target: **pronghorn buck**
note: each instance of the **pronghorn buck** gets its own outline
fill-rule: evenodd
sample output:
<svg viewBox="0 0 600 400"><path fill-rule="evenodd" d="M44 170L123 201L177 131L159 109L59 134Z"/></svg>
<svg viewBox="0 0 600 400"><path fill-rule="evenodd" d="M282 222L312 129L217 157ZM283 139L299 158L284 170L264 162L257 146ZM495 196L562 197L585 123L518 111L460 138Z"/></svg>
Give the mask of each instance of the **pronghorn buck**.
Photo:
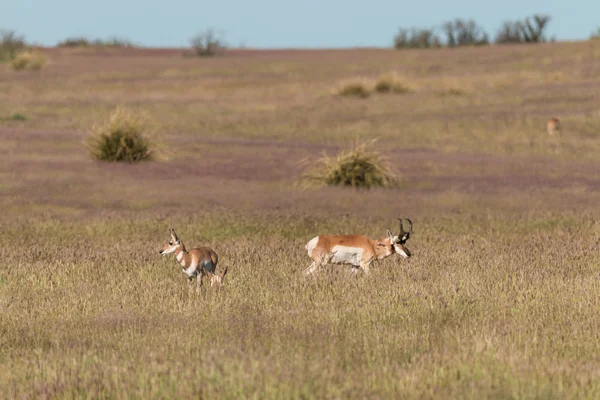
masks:
<svg viewBox="0 0 600 400"><path fill-rule="evenodd" d="M202 285L202 277L206 274L210 279L210 286L220 286L223 282L224 277L227 272L227 268L219 275L215 274L216 267L218 262L218 256L210 247L198 247L187 251L183 243L171 227L169 230L171 239L158 253L164 255L175 253L177 262L182 266L183 271L188 277L191 283L192 278L197 278L198 285Z"/></svg>
<svg viewBox="0 0 600 400"><path fill-rule="evenodd" d="M396 253L405 258L411 257L411 253L405 246L405 244L412 234L412 222L408 219L406 219L409 225L409 231L404 231L403 220L399 218L400 222L400 233L396 237L388 228L387 233L387 238L377 240L373 240L367 237L359 235L322 235L315 237L309 241L305 247L313 261L309 268L304 271L306 275L314 274L319 267L329 263L338 264L351 264L355 273L359 267L367 274L369 273L369 266L375 260L383 259Z"/></svg>

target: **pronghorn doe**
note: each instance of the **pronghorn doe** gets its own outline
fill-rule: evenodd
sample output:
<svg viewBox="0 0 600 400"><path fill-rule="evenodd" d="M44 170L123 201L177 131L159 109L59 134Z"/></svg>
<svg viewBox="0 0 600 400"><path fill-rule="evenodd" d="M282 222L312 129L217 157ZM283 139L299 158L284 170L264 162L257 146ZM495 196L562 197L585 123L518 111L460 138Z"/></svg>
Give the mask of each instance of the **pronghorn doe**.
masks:
<svg viewBox="0 0 600 400"><path fill-rule="evenodd" d="M171 227L169 230L171 239L159 252L160 255L166 255L171 253L175 253L177 262L182 266L183 272L187 275L190 282L195 278L200 286L202 285L202 277L206 274L210 279L210 287L214 286L218 287L222 285L224 277L227 272L227 266L220 275L215 274L216 267L218 262L218 256L210 247L198 247L187 251L183 243Z"/></svg>
<svg viewBox="0 0 600 400"><path fill-rule="evenodd" d="M557 118L552 118L548 120L547 125L547 131L549 135L553 135L560 132L561 128L560 120Z"/></svg>
<svg viewBox="0 0 600 400"><path fill-rule="evenodd" d="M411 257L411 253L405 246L405 244L412 234L412 222L408 219L406 219L409 225L409 231L404 231L403 220L399 218L400 222L400 232L398 236L393 235L389 228L387 231L387 238L377 240L373 240L361 235L322 235L315 237L308 242L305 247L313 261L309 268L304 271L305 275L313 274L320 267L329 263L338 264L351 264L354 272L360 267L367 275L369 272L369 266L375 260L383 259L396 253L405 258Z"/></svg>

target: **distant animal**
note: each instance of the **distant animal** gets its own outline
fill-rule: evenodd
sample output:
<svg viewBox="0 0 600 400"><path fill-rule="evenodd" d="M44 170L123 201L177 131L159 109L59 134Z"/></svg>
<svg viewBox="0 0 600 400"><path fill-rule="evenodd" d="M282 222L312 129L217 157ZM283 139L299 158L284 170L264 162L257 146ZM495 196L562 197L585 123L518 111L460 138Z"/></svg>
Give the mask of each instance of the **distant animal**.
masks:
<svg viewBox="0 0 600 400"><path fill-rule="evenodd" d="M309 275L315 273L319 267L323 266L329 263L336 264L348 264L352 266L354 272L361 268L365 274L369 274L369 266L373 261L385 258L395 253L406 259L411 257L411 253L405 246L406 241L411 237L413 230L411 219L406 219L409 225L409 232L405 231L403 225L403 220L399 218L400 222L400 233L396 236L388 229L386 238L374 240L362 235L323 235L317 236L312 239L306 244L305 248L313 261L311 265L304 271L305 275Z"/></svg>
<svg viewBox="0 0 600 400"><path fill-rule="evenodd" d="M177 262L181 265L183 272L187 275L190 282L196 277L199 286L202 286L202 279L206 274L210 279L210 286L222 286L224 277L227 272L227 268L219 275L215 274L216 268L218 261L218 256L210 247L202 247L194 248L188 251L186 250L185 246L176 233L171 227L169 231L171 239L159 252L160 256L175 253Z"/></svg>
<svg viewBox="0 0 600 400"><path fill-rule="evenodd" d="M547 125L547 131L549 135L553 135L559 132L560 132L561 126L560 122L558 118L552 118L548 120Z"/></svg>

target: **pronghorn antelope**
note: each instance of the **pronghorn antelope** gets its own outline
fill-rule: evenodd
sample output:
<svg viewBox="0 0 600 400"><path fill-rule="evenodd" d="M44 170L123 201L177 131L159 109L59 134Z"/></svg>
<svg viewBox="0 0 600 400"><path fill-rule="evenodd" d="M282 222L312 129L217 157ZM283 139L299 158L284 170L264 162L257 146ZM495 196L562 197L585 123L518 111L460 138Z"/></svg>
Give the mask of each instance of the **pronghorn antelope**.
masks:
<svg viewBox="0 0 600 400"><path fill-rule="evenodd" d="M405 244L412 234L412 222L408 219L406 219L409 225L409 231L404 231L402 219L398 218L400 221L400 233L396 237L388 228L387 233L387 238L377 240L373 240L361 235L322 235L315 237L308 242L305 247L313 261L309 268L304 271L306 275L313 274L319 267L329 263L338 264L351 264L354 272L360 267L367 275L369 272L369 266L375 260L379 260L388 257L395 253L399 254L402 258L409 258L411 255L410 251L405 247Z"/></svg>
<svg viewBox="0 0 600 400"><path fill-rule="evenodd" d="M547 123L547 131L549 135L553 135L559 132L560 132L561 126L560 122L558 118L551 118Z"/></svg>
<svg viewBox="0 0 600 400"><path fill-rule="evenodd" d="M181 265L184 273L187 274L189 280L196 278L199 285L202 285L202 277L207 274L211 280L210 286L220 286L227 271L227 267L220 275L215 274L216 267L218 262L218 256L210 247L201 247L192 249L187 251L183 243L179 238L174 230L171 227L169 230L171 239L158 253L164 255L175 253L177 262Z"/></svg>

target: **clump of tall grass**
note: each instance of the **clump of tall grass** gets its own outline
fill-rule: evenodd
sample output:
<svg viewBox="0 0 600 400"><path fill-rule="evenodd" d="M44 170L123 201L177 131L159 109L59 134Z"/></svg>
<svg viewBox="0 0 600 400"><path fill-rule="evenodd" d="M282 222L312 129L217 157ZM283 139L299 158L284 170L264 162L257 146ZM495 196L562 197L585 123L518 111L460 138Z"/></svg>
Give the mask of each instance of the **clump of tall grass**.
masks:
<svg viewBox="0 0 600 400"><path fill-rule="evenodd" d="M23 51L16 54L14 58L11 61L11 65L14 70L23 70L27 69L34 70L39 70L42 68L46 61L44 54L34 51Z"/></svg>
<svg viewBox="0 0 600 400"><path fill-rule="evenodd" d="M372 148L374 141L361 142L356 140L350 147L333 156L324 155L316 160L306 160L301 164L305 169L302 180L309 185L326 186L342 186L358 188L389 187L397 185L399 181L399 176L381 153Z"/></svg>
<svg viewBox="0 0 600 400"><path fill-rule="evenodd" d="M0 121L25 121L28 119L27 118L24 114L20 113L13 113L7 116L0 116Z"/></svg>
<svg viewBox="0 0 600 400"><path fill-rule="evenodd" d="M155 145L147 138L150 133L149 124L146 119L137 113L124 108L117 108L110 116L108 121L104 124L93 128L91 134L85 142L87 148L91 155L97 159L102 161L117 162L127 162L132 163L141 161L154 160L156 157Z"/></svg>
<svg viewBox="0 0 600 400"><path fill-rule="evenodd" d="M343 83L339 86L335 92L337 95L345 97L352 97L365 98L369 97L371 93L369 89L365 83L361 81L348 81L350 82Z"/></svg>
<svg viewBox="0 0 600 400"><path fill-rule="evenodd" d="M412 91L410 87L403 83L397 76L392 74L388 74L380 77L375 84L374 90L379 93L394 93L401 94L408 93Z"/></svg>

